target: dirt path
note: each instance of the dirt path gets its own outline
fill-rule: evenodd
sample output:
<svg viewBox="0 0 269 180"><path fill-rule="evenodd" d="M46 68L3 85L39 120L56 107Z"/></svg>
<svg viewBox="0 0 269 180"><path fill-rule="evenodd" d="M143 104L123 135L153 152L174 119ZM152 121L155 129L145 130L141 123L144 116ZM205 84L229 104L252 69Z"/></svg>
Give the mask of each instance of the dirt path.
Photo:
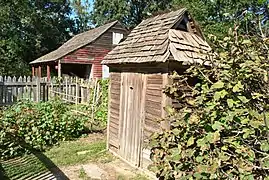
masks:
<svg viewBox="0 0 269 180"><path fill-rule="evenodd" d="M119 180L128 179L132 179L136 180L141 179L149 179L142 175L141 174L137 174L137 170L131 167L119 160L115 160L115 161L104 164L98 163L90 163L82 165L70 166L62 167L60 168L62 171L69 179L74 180L98 179L103 180L116 180L121 179Z"/></svg>

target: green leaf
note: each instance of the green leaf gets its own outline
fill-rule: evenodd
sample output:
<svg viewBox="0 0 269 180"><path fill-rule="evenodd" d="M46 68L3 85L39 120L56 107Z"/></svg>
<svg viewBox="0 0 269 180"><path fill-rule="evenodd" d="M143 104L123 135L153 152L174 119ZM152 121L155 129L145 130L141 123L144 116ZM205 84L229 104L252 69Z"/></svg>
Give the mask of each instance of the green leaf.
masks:
<svg viewBox="0 0 269 180"><path fill-rule="evenodd" d="M233 92L241 92L243 89L243 84L242 86L241 81L239 81L233 88Z"/></svg>
<svg viewBox="0 0 269 180"><path fill-rule="evenodd" d="M252 127L257 128L258 128L263 125L263 122L261 121L255 120L251 120L253 121L249 121L251 122L249 123Z"/></svg>
<svg viewBox="0 0 269 180"><path fill-rule="evenodd" d="M231 99L227 99L227 103L229 108L232 108L234 105L234 101Z"/></svg>
<svg viewBox="0 0 269 180"><path fill-rule="evenodd" d="M216 121L212 126L213 129L215 130L219 130L219 131L223 129L223 124L218 121Z"/></svg>
<svg viewBox="0 0 269 180"><path fill-rule="evenodd" d="M198 124L200 119L199 116L198 116L194 114L192 114L189 119L189 123L192 124Z"/></svg>
<svg viewBox="0 0 269 180"><path fill-rule="evenodd" d="M251 44L251 41L248 39L244 40L243 40L242 44Z"/></svg>
<svg viewBox="0 0 269 180"><path fill-rule="evenodd" d="M237 96L237 97L241 102L246 103L250 101L244 96Z"/></svg>
<svg viewBox="0 0 269 180"><path fill-rule="evenodd" d="M202 156L198 156L195 158L198 163L199 161L199 163L203 161L204 157Z"/></svg>
<svg viewBox="0 0 269 180"><path fill-rule="evenodd" d="M192 136L188 139L187 144L187 146L190 146L194 144L194 137Z"/></svg>
<svg viewBox="0 0 269 180"><path fill-rule="evenodd" d="M229 93L225 90L221 90L223 91L219 91L215 92L214 96L214 100L217 101L222 98L222 99Z"/></svg>
<svg viewBox="0 0 269 180"><path fill-rule="evenodd" d="M269 151L269 143L265 141L262 142L260 147L262 151L267 151L265 152Z"/></svg>
<svg viewBox="0 0 269 180"><path fill-rule="evenodd" d="M220 89L224 87L224 83L221 81L219 81L215 83L211 86L211 89Z"/></svg>

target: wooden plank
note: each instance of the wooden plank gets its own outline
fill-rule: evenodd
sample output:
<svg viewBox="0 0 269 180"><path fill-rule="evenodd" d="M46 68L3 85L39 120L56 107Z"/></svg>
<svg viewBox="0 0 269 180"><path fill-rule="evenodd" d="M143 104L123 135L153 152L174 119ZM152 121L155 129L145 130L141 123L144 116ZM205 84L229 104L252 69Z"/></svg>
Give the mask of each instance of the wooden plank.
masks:
<svg viewBox="0 0 269 180"><path fill-rule="evenodd" d="M145 123L144 125L148 127L152 127L154 129L159 129L160 127L160 122L159 122L155 119L151 120L151 119L146 118Z"/></svg>
<svg viewBox="0 0 269 180"><path fill-rule="evenodd" d="M162 110L162 106L161 102L155 102L146 100L146 106L147 108L151 108L159 110Z"/></svg>
<svg viewBox="0 0 269 180"><path fill-rule="evenodd" d="M146 111L145 116L146 120L156 121L154 120L158 121L156 120L163 118L160 116L156 116L158 115L151 114L147 112Z"/></svg>
<svg viewBox="0 0 269 180"><path fill-rule="evenodd" d="M161 103L162 102L162 98L161 97L152 95L146 94L146 100L152 102Z"/></svg>
<svg viewBox="0 0 269 180"><path fill-rule="evenodd" d="M119 117L120 114L119 109L114 109L110 107L109 110L110 108L110 113L114 115Z"/></svg>
<svg viewBox="0 0 269 180"><path fill-rule="evenodd" d="M162 80L160 79L148 79L147 82L149 84L162 85Z"/></svg>
<svg viewBox="0 0 269 180"><path fill-rule="evenodd" d="M119 116L111 113L110 114L111 121L112 121L117 124L119 124Z"/></svg>
<svg viewBox="0 0 269 180"><path fill-rule="evenodd" d="M109 129L110 125L111 110L110 106L111 107L110 101L108 101L108 108L109 106L108 111L108 117L107 122L108 120L107 124L107 128L108 126L107 131L107 140L106 148L108 151L109 147L109 143L111 143L111 138L112 138L109 130L110 128ZM108 92L108 99L111 99L111 92L110 94L111 90L111 80L109 84L108 90L109 94ZM113 145L113 142L112 143Z"/></svg>
<svg viewBox="0 0 269 180"><path fill-rule="evenodd" d="M114 125L115 128L118 128L119 124L119 123L118 119L113 118L115 117L110 116L110 120L111 122L110 123Z"/></svg>
<svg viewBox="0 0 269 180"><path fill-rule="evenodd" d="M163 89L163 85L159 84L149 84L148 86L147 84L147 89L152 90L158 90L162 91Z"/></svg>
<svg viewBox="0 0 269 180"><path fill-rule="evenodd" d="M115 135L116 137L118 134L118 129L113 126L112 127L112 123L111 125L110 123L109 132Z"/></svg>
<svg viewBox="0 0 269 180"><path fill-rule="evenodd" d="M111 89L111 93L116 94L120 94L120 90L116 89Z"/></svg>
<svg viewBox="0 0 269 180"><path fill-rule="evenodd" d="M116 81L117 82L121 82L121 74L119 73L111 72L110 75L111 82Z"/></svg>
<svg viewBox="0 0 269 180"><path fill-rule="evenodd" d="M116 104L110 101L110 108L116 111L120 111L120 107L119 104Z"/></svg>
<svg viewBox="0 0 269 180"><path fill-rule="evenodd" d="M157 129L150 126L144 126L144 131L147 131L149 133L161 132L161 129Z"/></svg>
<svg viewBox="0 0 269 180"><path fill-rule="evenodd" d="M146 94L150 95L155 96L161 97L162 95L162 91L157 90L153 90L147 89Z"/></svg>
<svg viewBox="0 0 269 180"><path fill-rule="evenodd" d="M153 75L148 75L147 79L150 80L157 80L155 79L160 80L163 78L162 75L163 74L151 74Z"/></svg>
<svg viewBox="0 0 269 180"><path fill-rule="evenodd" d="M115 136L115 139L113 135L109 141L109 145L110 144L115 147L118 148L119 144L118 140Z"/></svg>
<svg viewBox="0 0 269 180"><path fill-rule="evenodd" d="M146 108L146 113L151 114L155 116L162 117L162 110L160 109Z"/></svg>
<svg viewBox="0 0 269 180"><path fill-rule="evenodd" d="M112 104L116 106L119 106L120 105L120 101L118 100L112 99L110 100L111 104Z"/></svg>
<svg viewBox="0 0 269 180"><path fill-rule="evenodd" d="M110 93L110 98L111 100L115 100L120 101L120 94L114 94Z"/></svg>

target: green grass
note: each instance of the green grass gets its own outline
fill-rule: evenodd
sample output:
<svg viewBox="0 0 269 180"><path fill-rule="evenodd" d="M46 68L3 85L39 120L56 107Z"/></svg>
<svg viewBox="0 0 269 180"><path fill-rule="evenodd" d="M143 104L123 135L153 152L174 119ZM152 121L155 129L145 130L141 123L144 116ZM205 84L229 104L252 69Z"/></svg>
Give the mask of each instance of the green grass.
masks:
<svg viewBox="0 0 269 180"><path fill-rule="evenodd" d="M27 178L31 179L32 177L37 176L43 173L50 172L49 170L55 168L59 167L72 165L85 164L89 162L96 162L104 164L112 161L116 159L115 157L106 151L106 142L103 140L97 142L91 143L86 142L88 141L81 141L77 141L63 142L59 144L59 146L52 147L52 148L44 153L40 153L28 155L10 160L1 162L2 167L5 173L9 180L15 180L19 179L22 180ZM127 180L125 179L134 180L145 180L149 179L143 175L139 174L133 177L127 177L121 174L118 174L117 179L120 180ZM86 174L84 169L82 168L78 171L80 179L85 180L89 179ZM0 180L2 179L0 175Z"/></svg>
<svg viewBox="0 0 269 180"><path fill-rule="evenodd" d="M49 169L62 166L69 165L83 164L92 161L104 163L109 162L113 160L113 156L106 152L106 145L105 141L99 141L94 143L90 143L79 141L72 141L68 142L63 142L58 146L53 147L45 153L41 153L26 155L22 157L16 158L6 161L2 161L1 164L5 174L10 180L25 179L30 177L30 178L49 171ZM83 172L80 172L80 175L83 176ZM0 175L0 179L3 180L2 179Z"/></svg>
<svg viewBox="0 0 269 180"><path fill-rule="evenodd" d="M95 161L100 159L98 158L102 159L102 157L106 158L107 154L105 150L106 149L106 145L105 141L96 142L90 144L86 142L74 141L70 141L72 142L65 142L61 143L58 147L55 147L46 152L45 155L58 166L69 165L81 164L85 163L89 161ZM83 154L78 154L78 153L82 153Z"/></svg>
<svg viewBox="0 0 269 180"><path fill-rule="evenodd" d="M27 155L22 157L13 159L8 161L5 161L1 162L2 168L4 169L5 173L5 175L9 178L7 179L15 180L21 178L21 179L25 179L28 177L36 176L42 173L49 172L49 171L47 168L36 156L32 155Z"/></svg>

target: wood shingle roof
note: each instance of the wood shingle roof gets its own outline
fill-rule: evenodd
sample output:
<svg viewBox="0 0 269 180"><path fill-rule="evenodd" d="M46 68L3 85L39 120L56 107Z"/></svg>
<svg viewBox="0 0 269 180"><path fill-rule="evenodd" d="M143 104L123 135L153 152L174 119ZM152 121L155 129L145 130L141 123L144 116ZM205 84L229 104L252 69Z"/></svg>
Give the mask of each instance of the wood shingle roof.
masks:
<svg viewBox="0 0 269 180"><path fill-rule="evenodd" d="M147 19L143 21L136 27L133 30L128 36L126 40L121 43L115 48L106 56L102 62L102 64L111 64L134 63L159 62L164 62L168 59L170 55L173 55L175 60L180 61L195 61L199 62L206 59L206 54L210 49L209 45L199 36L193 33L172 29L177 23L181 22L187 12L185 8L168 13L160 15Z"/></svg>
<svg viewBox="0 0 269 180"><path fill-rule="evenodd" d="M95 41L98 38L104 33L116 24L118 23L118 21L114 21L110 23L104 25L76 35L61 46L57 49L33 61L30 64L42 63L43 62L55 61L76 50Z"/></svg>

